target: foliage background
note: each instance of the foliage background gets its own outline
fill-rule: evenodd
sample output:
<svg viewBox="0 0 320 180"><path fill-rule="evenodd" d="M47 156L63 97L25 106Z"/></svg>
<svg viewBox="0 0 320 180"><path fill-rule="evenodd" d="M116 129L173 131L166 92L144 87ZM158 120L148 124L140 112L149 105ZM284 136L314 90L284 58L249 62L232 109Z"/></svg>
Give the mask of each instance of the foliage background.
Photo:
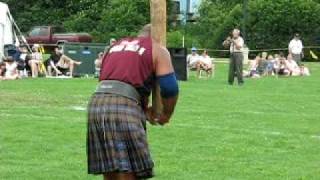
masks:
<svg viewBox="0 0 320 180"><path fill-rule="evenodd" d="M13 15L23 32L27 32L32 26L39 25L64 25L68 31L79 32L87 32L92 34L95 42L108 42L110 38L118 38L133 35L145 24L149 22L150 13L149 8L149 0L67 0L63 1L57 0L33 0L31 4L30 1L10 0L4 0L9 6ZM248 18L245 24L247 30L246 42L251 49L262 48L273 48L286 47L294 32L299 32L303 38L304 44L309 45L317 45L320 40L319 36L320 30L320 17L317 12L320 12L320 0L248 0ZM187 47L197 46L197 47L221 49L223 40L234 27L243 27L243 0L202 0L197 17L196 22L191 22L184 24L177 22L176 7L172 1L168 0L168 46L173 47L181 47L183 36L185 36L185 43Z"/></svg>

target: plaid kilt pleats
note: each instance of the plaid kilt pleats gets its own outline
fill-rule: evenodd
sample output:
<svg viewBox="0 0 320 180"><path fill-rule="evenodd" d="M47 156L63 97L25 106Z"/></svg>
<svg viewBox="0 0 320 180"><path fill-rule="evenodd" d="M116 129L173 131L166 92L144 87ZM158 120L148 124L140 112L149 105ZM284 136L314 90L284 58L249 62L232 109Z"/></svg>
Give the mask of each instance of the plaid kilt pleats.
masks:
<svg viewBox="0 0 320 180"><path fill-rule="evenodd" d="M91 99L88 106L88 118L87 141L88 173L91 174L104 174L112 172L135 173L138 178L149 178L153 176L153 164L147 143L145 127L146 119L145 115L141 107L134 101L121 96L108 94L94 94Z"/></svg>

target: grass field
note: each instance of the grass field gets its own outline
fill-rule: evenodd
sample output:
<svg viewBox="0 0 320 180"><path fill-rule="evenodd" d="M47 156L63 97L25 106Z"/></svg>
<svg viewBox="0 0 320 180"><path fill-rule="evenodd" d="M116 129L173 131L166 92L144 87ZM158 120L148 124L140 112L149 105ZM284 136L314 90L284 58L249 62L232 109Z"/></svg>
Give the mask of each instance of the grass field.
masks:
<svg viewBox="0 0 320 180"><path fill-rule="evenodd" d="M219 64L215 78L208 80L191 77L190 81L180 83L181 91L181 97L171 124L164 128L148 126L148 136L153 157L156 164L156 180L167 180L248 179L320 179L320 63L306 64L311 68L312 76L303 78L268 78L256 80L247 80L244 87L226 85L226 65ZM74 79L70 80L54 79L30 79L12 82L6 81L0 82L0 180L21 180L94 179L102 178L87 175L86 162L86 104L96 85L96 80L90 79Z"/></svg>

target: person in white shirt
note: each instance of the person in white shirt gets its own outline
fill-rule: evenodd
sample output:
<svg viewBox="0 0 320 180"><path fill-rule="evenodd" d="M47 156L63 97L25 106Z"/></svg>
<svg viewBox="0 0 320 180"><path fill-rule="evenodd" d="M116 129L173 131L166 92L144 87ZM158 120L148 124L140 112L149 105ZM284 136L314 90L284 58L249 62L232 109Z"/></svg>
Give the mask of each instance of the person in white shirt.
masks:
<svg viewBox="0 0 320 180"><path fill-rule="evenodd" d="M40 52L39 45L35 44L33 48L32 49L33 52L32 53L31 58L32 56L31 60L28 61L30 62L28 62L31 69L32 77L33 78L39 77L38 76L39 72L39 68L41 64L43 57L42 58L42 53Z"/></svg>
<svg viewBox="0 0 320 180"><path fill-rule="evenodd" d="M303 44L301 40L300 41L300 36L297 32L297 34L295 34L294 38L290 41L288 49L289 49L289 54L292 54L292 57L295 62L299 65L301 64L301 60L303 56Z"/></svg>
<svg viewBox="0 0 320 180"><path fill-rule="evenodd" d="M100 72L103 58L104 54L105 53L101 52L98 54L98 57L95 61L95 76L98 77L100 76Z"/></svg>
<svg viewBox="0 0 320 180"><path fill-rule="evenodd" d="M286 65L288 70L289 70L289 74L292 76L300 76L301 74L300 68L297 63L293 60L293 58L291 54L289 54L286 61Z"/></svg>
<svg viewBox="0 0 320 180"><path fill-rule="evenodd" d="M16 61L15 63L12 57L7 57L5 60L5 70L4 79L7 80L14 80L19 78L18 69L17 71L17 66Z"/></svg>
<svg viewBox="0 0 320 180"><path fill-rule="evenodd" d="M228 81L229 85L233 85L234 81L234 78L237 77L238 81L238 85L240 85L240 86L244 84L243 75L243 61L244 57L243 54L244 40L240 35L240 30L238 29L234 29L232 33L232 37L229 36L223 43L223 44L226 48L229 47L230 49L230 57L229 72L229 76Z"/></svg>
<svg viewBox="0 0 320 180"><path fill-rule="evenodd" d="M213 67L212 58L208 55L208 51L206 50L205 49L200 59L199 60L197 68L197 76L199 79L201 70L205 71L206 72L208 77L210 77L212 75L212 71Z"/></svg>
<svg viewBox="0 0 320 180"><path fill-rule="evenodd" d="M187 56L187 60L188 66L190 69L194 69L193 70L197 68L197 65L200 59L200 57L197 53L197 49L193 47L192 49L192 53Z"/></svg>

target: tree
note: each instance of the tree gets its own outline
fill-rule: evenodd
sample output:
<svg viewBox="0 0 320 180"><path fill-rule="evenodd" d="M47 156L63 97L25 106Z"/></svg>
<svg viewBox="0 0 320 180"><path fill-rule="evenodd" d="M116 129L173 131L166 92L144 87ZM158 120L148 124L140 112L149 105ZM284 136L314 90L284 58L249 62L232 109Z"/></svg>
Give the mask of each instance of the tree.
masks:
<svg viewBox="0 0 320 180"><path fill-rule="evenodd" d="M317 15L320 9L319 1L305 0L250 0L248 6L248 20L245 25L247 32L247 37L246 42L251 49L260 48L272 48L287 47L288 42L292 37L295 32L300 32L303 38L305 44L311 45L315 44L315 38L317 38L320 31L320 16ZM242 1L234 1L204 0L199 10L200 16L200 20L196 26L198 30L197 32L193 32L194 37L198 38L204 47L217 48L222 48L221 43L222 41L234 27L242 27L243 22Z"/></svg>

